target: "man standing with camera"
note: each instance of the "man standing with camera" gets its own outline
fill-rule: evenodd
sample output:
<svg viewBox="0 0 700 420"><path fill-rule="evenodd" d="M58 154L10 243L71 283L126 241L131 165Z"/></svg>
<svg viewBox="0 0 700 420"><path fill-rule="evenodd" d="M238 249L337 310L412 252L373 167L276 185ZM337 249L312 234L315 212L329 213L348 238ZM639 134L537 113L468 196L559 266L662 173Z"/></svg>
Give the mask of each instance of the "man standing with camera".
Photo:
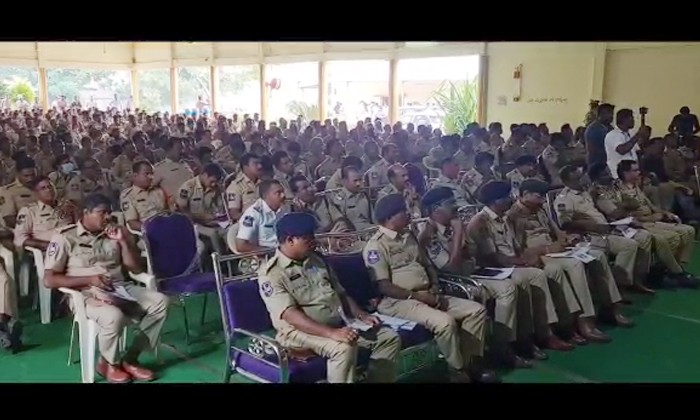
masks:
<svg viewBox="0 0 700 420"><path fill-rule="evenodd" d="M632 135L628 132L634 128L635 123L633 111L630 109L620 109L616 114L615 122L617 127L606 134L605 139L605 149L607 156L607 164L613 177L617 180L618 176L617 170L619 162L626 160L638 161L638 153L641 149L639 143L649 139L650 133L650 128L644 124L644 115L646 115L646 108L640 108L640 113L642 116L642 124L636 134Z"/></svg>

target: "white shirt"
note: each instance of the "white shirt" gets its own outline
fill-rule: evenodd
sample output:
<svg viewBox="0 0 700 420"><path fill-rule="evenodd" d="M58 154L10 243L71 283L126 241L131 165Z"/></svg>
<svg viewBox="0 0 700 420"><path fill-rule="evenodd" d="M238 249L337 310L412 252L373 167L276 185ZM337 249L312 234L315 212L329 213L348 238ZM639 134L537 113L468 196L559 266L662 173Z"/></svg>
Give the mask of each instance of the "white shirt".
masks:
<svg viewBox="0 0 700 420"><path fill-rule="evenodd" d="M278 244L276 233L275 225L279 211L273 211L263 199L259 197L253 204L245 210L241 217L238 227L236 238L242 240L251 241L256 240L259 246L266 248L275 248Z"/></svg>
<svg viewBox="0 0 700 420"><path fill-rule="evenodd" d="M625 132L616 127L607 134L605 138L605 147L607 155L607 164L614 179L618 179L617 170L618 164L623 160L629 160L638 161L637 153L640 149L639 145L635 144L633 148L626 154L622 155L615 150L620 145L621 145L630 141L631 137L630 132Z"/></svg>

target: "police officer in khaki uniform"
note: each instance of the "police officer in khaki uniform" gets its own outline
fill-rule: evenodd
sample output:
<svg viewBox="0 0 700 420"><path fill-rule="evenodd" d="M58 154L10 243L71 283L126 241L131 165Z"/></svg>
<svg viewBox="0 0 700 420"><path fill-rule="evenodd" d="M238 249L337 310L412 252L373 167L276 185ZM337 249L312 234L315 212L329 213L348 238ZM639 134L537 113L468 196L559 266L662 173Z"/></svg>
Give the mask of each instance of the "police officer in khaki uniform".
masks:
<svg viewBox="0 0 700 420"><path fill-rule="evenodd" d="M631 289L642 293L653 294L653 290L643 285L649 270L652 239L651 235L645 230L634 230L634 235L628 238L619 229L613 229L604 215L597 209L589 192L584 187L588 182L588 176L578 167L567 165L560 172L560 177L565 187L556 197L554 201L554 207L558 221L562 228L568 232L575 233L584 233L592 236L591 244L602 249L608 249L615 257L615 265L623 275L622 283Z"/></svg>
<svg viewBox="0 0 700 420"><path fill-rule="evenodd" d="M121 145L115 144L108 147L110 155L115 156L110 165L109 174L112 187L115 191L119 192L130 185L130 181L132 165L131 161L125 154L125 150Z"/></svg>
<svg viewBox="0 0 700 420"><path fill-rule="evenodd" d="M395 143L387 143L381 148L382 158L371 166L365 175L369 187L373 188L383 186L390 182L387 172L390 166L394 164L397 160L399 151Z"/></svg>
<svg viewBox="0 0 700 420"><path fill-rule="evenodd" d="M679 285L685 287L697 287L697 281L695 277L685 271L682 265L688 262L692 251L694 235L694 229L689 226L680 224L676 215L656 208L638 187L634 183L640 174L637 163L629 160L622 160L618 167L619 179L615 180L608 169L598 165L594 165L590 168L589 173L594 183L590 193L597 207L610 220L620 220L631 216L642 227L652 235L656 255L668 272L663 281L670 285Z"/></svg>
<svg viewBox="0 0 700 420"><path fill-rule="evenodd" d="M202 173L185 182L180 188L176 201L176 205L178 209L189 216L194 221L198 234L209 241L214 251L223 254L225 249L224 244L226 240L226 230L219 225L220 217L225 216L219 186L225 175L224 170L218 165L213 163L207 165L202 169Z"/></svg>
<svg viewBox="0 0 700 420"><path fill-rule="evenodd" d="M426 250L430 259L438 270L468 277L475 269L475 261L468 252L466 230L462 221L457 216L457 209L452 191L446 187L438 187L427 192L421 200L422 207L428 216L427 220L418 224L418 241ZM516 329L518 286L512 279L498 280L480 280L484 290L483 300L495 299L494 347L502 362L517 368L532 367L532 363L514 353L512 345L516 342L517 328Z"/></svg>
<svg viewBox="0 0 700 420"><path fill-rule="evenodd" d="M17 162L17 176L14 182L0 188L0 212L7 227L14 228L16 223L16 217L20 209L37 200L32 190L29 186L31 182L36 176L36 168L35 163L32 159L26 158Z"/></svg>
<svg viewBox="0 0 700 420"><path fill-rule="evenodd" d="M356 156L351 155L345 157L341 163L341 167L332 174L326 183L325 189L328 190L340 189L343 187L342 178L342 169L346 167L351 166L358 168L362 168L363 164L362 160Z"/></svg>
<svg viewBox="0 0 700 420"><path fill-rule="evenodd" d="M316 167L315 172L316 177L319 178L330 176L341 166L342 156L344 153L344 149L341 143L337 139L332 139L327 141L324 152L326 156L324 160Z"/></svg>
<svg viewBox="0 0 700 420"><path fill-rule="evenodd" d="M519 341L516 351L523 357L543 360L548 357L538 346L557 351L568 351L574 349L573 345L562 340L552 333L552 327L559 322L546 274L539 268L542 266L537 254L530 249L522 249L516 239L513 227L507 219L506 212L512 206L511 188L507 182L492 181L484 184L480 192L480 199L486 206L469 221L467 227L470 249L480 263L490 267L515 267L511 278L519 287L519 294L525 302L526 296L530 297L533 324L527 325L524 321L528 319L522 316L518 325L518 338L532 333L534 341L524 339Z"/></svg>
<svg viewBox="0 0 700 420"><path fill-rule="evenodd" d="M586 276L586 266L580 261L571 257L552 257L548 255L563 252L581 238L568 236L560 230L542 207L549 187L546 182L534 179L523 181L520 187L520 198L506 214L514 227L515 234L523 248L532 249L539 253L545 272L559 287L566 302L566 307L574 317L578 331L583 339L596 342L609 342L610 338L595 327L595 309L590 288L594 287L600 297L600 302L605 310L603 315L613 319L618 326L628 327L633 324L617 310L617 305L622 300L611 271L605 252L593 249L588 252L598 260L590 263L591 269L595 269L597 275ZM573 340L582 341L575 330Z"/></svg>
<svg viewBox="0 0 700 420"><path fill-rule="evenodd" d="M463 183L459 176L459 167L452 157L447 157L437 164L441 170L440 176L432 182L430 188L446 187L451 189L455 198L456 204L459 208L471 204L476 204L477 202L476 198L465 188Z"/></svg>
<svg viewBox="0 0 700 420"><path fill-rule="evenodd" d="M293 177L290 181L290 187L294 195L290 207L291 211L296 212L306 212L313 215L316 220L317 233L337 233L351 230L349 224L343 215L336 206L329 203L328 196L322 193L318 194L315 186L310 182L306 176L299 174Z"/></svg>
<svg viewBox="0 0 700 420"><path fill-rule="evenodd" d="M391 194L400 194L405 197L406 205L410 215L413 218L420 218L422 214L420 204L420 197L416 192L412 185L408 181L408 172L405 167L399 164L394 164L388 168L387 173L390 183L380 190L378 194L378 199Z"/></svg>
<svg viewBox="0 0 700 420"><path fill-rule="evenodd" d="M19 250L29 246L45 251L56 229L74 223L77 219L77 207L66 200L58 201L55 189L48 177L42 176L34 179L30 184L37 200L20 209L14 231L14 240L16 246Z"/></svg>
<svg viewBox="0 0 700 420"><path fill-rule="evenodd" d="M182 158L182 140L174 137L170 137L166 141L164 146L166 155L165 159L157 163L153 167L153 185L162 187L169 197L176 197L180 187L188 180L194 177L194 173L186 162Z"/></svg>
<svg viewBox="0 0 700 420"><path fill-rule="evenodd" d="M134 164L132 170L132 186L122 191L120 198L121 208L124 216L124 220L131 230L140 232L143 223L150 218L158 214L170 210L170 204L168 201L168 195L163 187L154 186L154 168L149 162L143 161L139 161Z"/></svg>
<svg viewBox="0 0 700 420"><path fill-rule="evenodd" d="M517 198L520 185L526 179L532 178L537 176L537 160L535 156L529 155L525 155L518 157L515 161L515 169L514 169L506 174L506 178L511 185L513 196Z"/></svg>
<svg viewBox="0 0 700 420"><path fill-rule="evenodd" d="M102 194L112 198L112 191L110 187L109 182L105 174L101 171L99 163L95 158L87 158L81 162L80 170L80 174L71 178L65 186L64 198L72 201L76 203L81 203L84 198L88 195L96 193Z"/></svg>
<svg viewBox="0 0 700 420"><path fill-rule="evenodd" d="M489 153L481 152L475 156L475 166L464 173L462 177L462 184L465 190L476 199L479 195L479 188L486 183L493 180L501 180L501 174L493 171L494 160L494 156Z"/></svg>
<svg viewBox="0 0 700 420"><path fill-rule="evenodd" d="M362 191L362 181L361 174L358 168L350 166L342 169L342 176L343 188L339 191L328 192L331 196L330 201L349 223L351 228L356 231L364 230L369 228L373 225L372 220L369 199L364 191Z"/></svg>
<svg viewBox="0 0 700 420"><path fill-rule="evenodd" d="M355 375L358 347L367 348L371 353L367 379L371 382L392 383L396 376L396 362L401 346L399 335L390 329L380 325L380 321L363 310L347 294L339 282L335 274L314 251L315 218L305 213L290 213L278 221L276 230L280 245L275 254L259 271L260 294L270 314L271 320L277 332L276 339L282 345L298 353L309 350L327 359L327 382L332 383L355 383ZM359 331L345 324L344 319L355 319L371 328L367 331Z"/></svg>
<svg viewBox="0 0 700 420"><path fill-rule="evenodd" d="M363 257L371 277L378 283L378 288L383 297L378 305L378 312L420 323L433 333L438 346L450 367L454 380L469 379L482 382L497 382L495 372L480 369L480 359L483 354L485 335L486 309L477 302L441 295L436 271L425 252L409 228L410 222L403 195L395 194L386 196L379 200L376 207L376 218L381 227L364 246Z"/></svg>
<svg viewBox="0 0 700 420"><path fill-rule="evenodd" d="M566 155L564 152L568 145L568 139L561 133L552 133L549 145L544 150L541 155L542 161L546 169L550 179L550 183L552 187L561 187L562 183L559 177L559 171L569 163Z"/></svg>
<svg viewBox="0 0 700 420"><path fill-rule="evenodd" d="M287 152L280 150L273 153L272 158L271 158L274 170L273 179L277 180L283 187L286 195L289 198L293 197L289 183L291 178L294 176L295 172L293 163Z"/></svg>
<svg viewBox="0 0 700 420"><path fill-rule="evenodd" d="M257 187L259 184L262 173L262 165L259 157L252 154L244 154L240 160L240 171L225 189L225 195L226 205L229 217L232 222L237 222L244 211L254 203L258 197Z"/></svg>
<svg viewBox="0 0 700 420"><path fill-rule="evenodd" d="M133 380L153 380L154 373L138 365L137 359L142 351L155 349L167 314L168 298L161 293L132 284L123 277L122 266L134 273L141 272L140 261L123 228L108 225L110 202L107 197L97 194L86 198L83 204L84 209L81 220L76 224L62 228L54 234L48 247L45 262L45 283L48 288L68 288L82 290L86 297L86 316L99 326L97 336L100 358L96 371L111 383L124 383ZM138 320L139 328L132 345L123 358L119 353L119 341L124 328L132 320ZM129 295L116 294L117 290Z"/></svg>

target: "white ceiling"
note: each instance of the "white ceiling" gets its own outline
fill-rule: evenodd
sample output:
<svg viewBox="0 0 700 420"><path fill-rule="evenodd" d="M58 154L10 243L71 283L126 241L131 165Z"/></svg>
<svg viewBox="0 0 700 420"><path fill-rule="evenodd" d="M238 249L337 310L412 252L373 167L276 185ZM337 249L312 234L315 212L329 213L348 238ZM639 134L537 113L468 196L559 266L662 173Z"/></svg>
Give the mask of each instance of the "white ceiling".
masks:
<svg viewBox="0 0 700 420"><path fill-rule="evenodd" d="M199 66L341 60L433 57L438 56L460 56L476 54L508 54L528 51L577 52L590 52L602 46L608 50L651 48L661 48L673 45L698 43L672 43L664 42L650 43L586 43L482 42L105 42L85 42L59 41L55 42L0 42L0 66L29 66L38 67L140 69L191 66Z"/></svg>

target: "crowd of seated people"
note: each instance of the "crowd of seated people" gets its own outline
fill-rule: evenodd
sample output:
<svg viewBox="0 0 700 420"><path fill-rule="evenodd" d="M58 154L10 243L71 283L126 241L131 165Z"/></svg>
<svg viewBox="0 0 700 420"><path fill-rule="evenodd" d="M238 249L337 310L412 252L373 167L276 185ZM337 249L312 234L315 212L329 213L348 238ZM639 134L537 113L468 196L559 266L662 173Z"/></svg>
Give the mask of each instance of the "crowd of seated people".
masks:
<svg viewBox="0 0 700 420"><path fill-rule="evenodd" d="M381 297L376 308L379 313L412 321L431 331L455 381L497 382L493 367L530 368L550 351L572 351L578 346L613 340L598 325L634 326L619 308L630 303L629 293L654 294L657 287L697 287L699 280L684 269L691 257L700 215L696 165L699 159L697 118L684 106L664 137L653 137L644 120L636 130L633 110L593 103L586 127L563 126L551 134L547 124L512 124L506 136L500 123L469 124L463 133L445 135L433 126L389 125L367 119L350 127L346 121L281 120L267 124L258 114L229 117L216 113L192 116L73 107L0 111L0 211L4 225L0 230L0 244L21 259L29 246L44 251L45 286L81 290L86 297L87 317L99 325L97 373L114 383L153 379L155 374L138 363L138 355L156 346L169 304L166 295L131 284L125 273L143 271L141 253L148 245L135 234L154 216L176 212L188 215L198 234L198 252L205 264L210 254L271 252L273 256L258 270L260 292L282 345L326 357L328 382L353 382L358 345L372 351L369 379L387 383L395 380L399 337L351 299L316 251L315 236L369 232L358 249ZM0 346L14 350L22 348L15 272L0 270ZM481 279L482 303L444 295L436 281L440 272L467 276L485 268L514 268L506 279ZM139 331L126 353L119 350L120 335L129 318L140 322ZM346 326L342 310L373 327L370 334ZM117 287L132 296L134 302L121 301L114 291ZM110 218L111 210L123 213L123 227ZM585 247L586 261L568 251ZM486 323L494 324L486 346ZM494 302L488 312L482 302Z"/></svg>

